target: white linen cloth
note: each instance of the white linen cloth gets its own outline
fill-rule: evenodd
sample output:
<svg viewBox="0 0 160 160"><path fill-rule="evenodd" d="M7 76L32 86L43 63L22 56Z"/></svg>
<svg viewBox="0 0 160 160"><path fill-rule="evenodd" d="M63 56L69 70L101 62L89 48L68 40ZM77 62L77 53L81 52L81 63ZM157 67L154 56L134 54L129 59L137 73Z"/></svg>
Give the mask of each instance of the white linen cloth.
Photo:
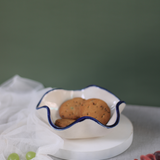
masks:
<svg viewBox="0 0 160 160"><path fill-rule="evenodd" d="M45 92L52 88L45 88L41 83L15 75L15 76L0 85L0 160L6 160L10 153L17 153L21 160L26 160L25 156L28 151L36 152L36 157L31 160L54 160L51 158L47 155L53 155L63 144L63 140L59 136L52 132L52 128L48 125L43 122L37 117L36 112L36 106L38 102L42 96Z"/></svg>

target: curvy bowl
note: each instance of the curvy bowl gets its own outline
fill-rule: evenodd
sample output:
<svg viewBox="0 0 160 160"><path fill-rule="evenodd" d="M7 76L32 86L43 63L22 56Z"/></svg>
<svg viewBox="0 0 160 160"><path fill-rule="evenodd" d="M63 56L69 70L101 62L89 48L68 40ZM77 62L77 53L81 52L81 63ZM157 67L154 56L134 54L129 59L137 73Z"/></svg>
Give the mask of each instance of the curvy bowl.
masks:
<svg viewBox="0 0 160 160"><path fill-rule="evenodd" d="M68 139L86 138L99 137L106 135L109 130L117 126L120 120L120 116L123 109L125 108L126 104L124 101L122 101L109 91L101 87L95 85L91 85L87 87L80 90L73 90L55 89L55 88L48 91L43 95L36 107L38 114L42 120L48 124L53 128L53 132L63 138ZM74 122L68 126L63 128L59 127L54 124L56 120L60 118L58 110L62 103L67 100L74 98L75 97L80 97L85 99L96 98L100 99L106 102L110 108L111 112L111 116L110 119L106 125L104 125L94 118L87 116L82 117L78 119Z"/></svg>

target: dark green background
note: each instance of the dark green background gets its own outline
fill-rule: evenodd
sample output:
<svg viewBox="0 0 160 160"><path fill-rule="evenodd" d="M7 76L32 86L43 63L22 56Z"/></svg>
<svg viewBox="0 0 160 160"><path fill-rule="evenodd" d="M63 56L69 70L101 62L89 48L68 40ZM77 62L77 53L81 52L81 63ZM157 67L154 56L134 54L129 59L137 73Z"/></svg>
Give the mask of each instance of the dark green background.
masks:
<svg viewBox="0 0 160 160"><path fill-rule="evenodd" d="M67 89L80 89L91 84L95 84L108 89L120 98L130 104L134 104L156 106L160 106L160 75L159 71L160 67L160 0L46 0L13 0L0 0L0 83L2 83L16 74L26 78L32 79L43 83L45 87L59 87Z"/></svg>

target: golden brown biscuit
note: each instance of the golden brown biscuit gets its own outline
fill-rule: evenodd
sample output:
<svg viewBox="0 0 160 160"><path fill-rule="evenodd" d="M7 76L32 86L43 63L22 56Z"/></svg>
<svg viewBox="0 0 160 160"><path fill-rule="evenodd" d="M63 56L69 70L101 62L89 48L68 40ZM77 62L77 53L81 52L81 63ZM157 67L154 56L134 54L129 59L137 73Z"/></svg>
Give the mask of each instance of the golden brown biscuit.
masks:
<svg viewBox="0 0 160 160"><path fill-rule="evenodd" d="M80 117L87 116L88 116L92 117L96 119L100 122L105 125L109 120L110 118L110 109L106 103L107 102L102 101L104 100L97 99L93 98L95 99L90 99L86 100L82 106L81 105L80 112Z"/></svg>
<svg viewBox="0 0 160 160"><path fill-rule="evenodd" d="M85 100L81 98L77 97L78 98L74 98L66 101L60 106L59 110L59 114L61 118L70 119L75 119L75 120L79 118L80 117L79 113L79 109L82 104L83 104Z"/></svg>
<svg viewBox="0 0 160 160"><path fill-rule="evenodd" d="M61 127L65 127L74 122L76 120L68 119L57 119L55 123L56 126Z"/></svg>

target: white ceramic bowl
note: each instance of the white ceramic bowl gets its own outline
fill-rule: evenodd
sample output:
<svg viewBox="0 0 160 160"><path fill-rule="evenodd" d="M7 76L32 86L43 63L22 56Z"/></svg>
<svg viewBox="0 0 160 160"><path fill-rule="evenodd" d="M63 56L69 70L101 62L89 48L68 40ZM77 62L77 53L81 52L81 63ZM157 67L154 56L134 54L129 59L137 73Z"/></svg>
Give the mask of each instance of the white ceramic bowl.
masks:
<svg viewBox="0 0 160 160"><path fill-rule="evenodd" d="M111 129L117 125L118 125L120 119L120 115L122 111L125 107L126 105L124 101L122 101L113 94L107 90L101 87L95 85L91 85L87 87L80 90L72 90L56 89L52 89L45 93L40 100L36 108L38 113L43 121L50 125L55 133L63 138L69 139L86 138L98 137L106 135L109 129ZM98 98L106 102L110 108L111 112L111 117L109 121L106 125L101 124L99 121L94 118L88 116L82 117L78 119L73 123L66 127L62 128L58 127L54 124L56 120L60 118L58 110L61 104L66 100L74 98L75 97L80 97L86 99L94 98Z"/></svg>

